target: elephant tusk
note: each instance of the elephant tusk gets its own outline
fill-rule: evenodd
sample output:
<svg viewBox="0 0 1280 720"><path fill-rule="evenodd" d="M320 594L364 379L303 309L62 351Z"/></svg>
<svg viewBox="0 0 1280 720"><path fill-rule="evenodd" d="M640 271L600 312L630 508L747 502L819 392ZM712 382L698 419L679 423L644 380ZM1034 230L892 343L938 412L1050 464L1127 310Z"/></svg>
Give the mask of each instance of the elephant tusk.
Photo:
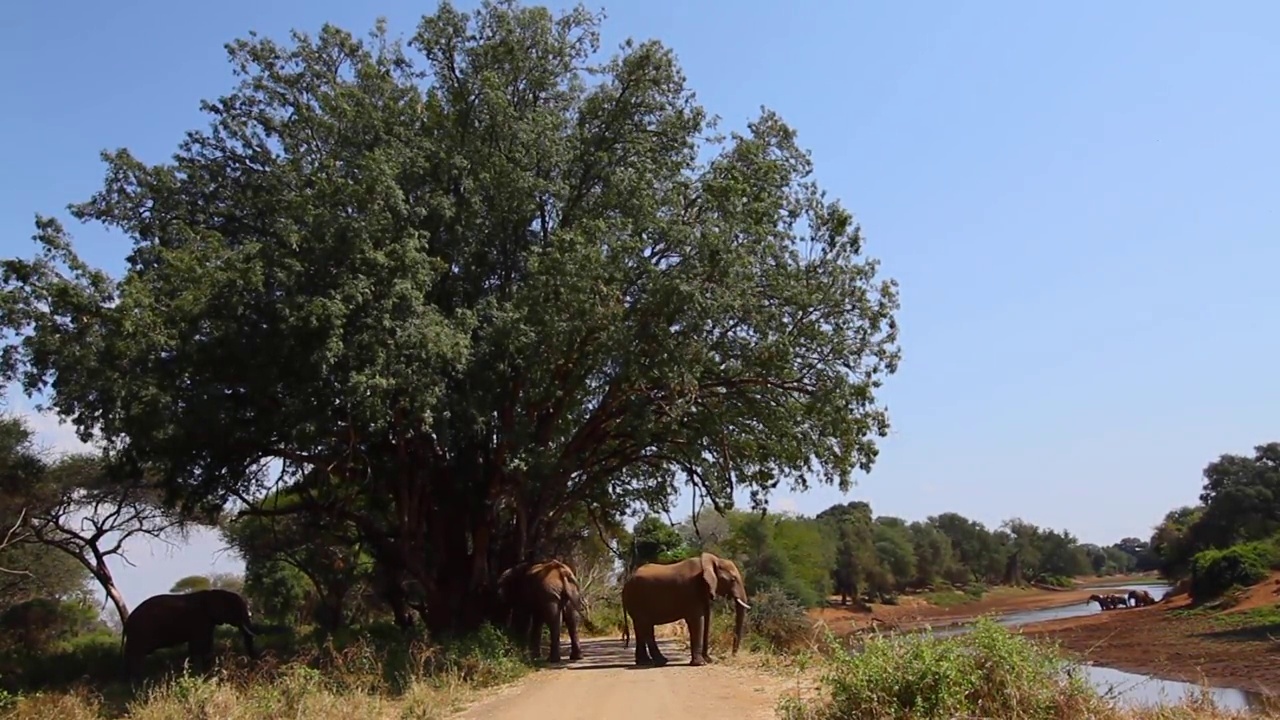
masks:
<svg viewBox="0 0 1280 720"><path fill-rule="evenodd" d="M745 610L751 610L750 605L741 599L735 598L735 603L741 606Z"/></svg>

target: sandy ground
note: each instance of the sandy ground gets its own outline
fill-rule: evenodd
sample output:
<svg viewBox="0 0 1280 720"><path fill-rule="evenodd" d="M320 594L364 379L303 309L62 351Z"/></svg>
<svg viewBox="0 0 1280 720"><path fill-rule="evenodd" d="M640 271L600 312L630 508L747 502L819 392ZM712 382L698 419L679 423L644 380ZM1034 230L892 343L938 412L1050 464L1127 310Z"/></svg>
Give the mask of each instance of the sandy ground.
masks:
<svg viewBox="0 0 1280 720"><path fill-rule="evenodd" d="M624 648L619 637L582 640L583 660L537 672L466 709L454 717L493 720L625 720L645 718L683 719L730 718L737 720L773 719L779 697L795 684L786 678L751 667L744 657L729 658L727 651L709 666L689 667L687 645L675 639L660 639L661 649L671 662L663 668L633 667L634 647Z"/></svg>
<svg viewBox="0 0 1280 720"><path fill-rule="evenodd" d="M1124 609L1077 618L1055 620L1023 626L1020 630L1025 634L1058 642L1066 649L1098 665L1170 679L1257 691L1280 692L1280 626L1230 628L1230 616L1280 602L1280 575L1251 589L1239 604L1219 614L1188 614L1189 599L1184 595L1147 608Z"/></svg>

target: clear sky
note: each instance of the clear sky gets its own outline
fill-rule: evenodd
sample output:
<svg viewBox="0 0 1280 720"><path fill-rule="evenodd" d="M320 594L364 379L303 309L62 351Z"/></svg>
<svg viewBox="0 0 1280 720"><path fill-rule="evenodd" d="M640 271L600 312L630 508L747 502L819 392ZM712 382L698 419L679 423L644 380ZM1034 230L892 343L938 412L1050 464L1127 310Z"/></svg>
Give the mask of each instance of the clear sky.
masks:
<svg viewBox="0 0 1280 720"><path fill-rule="evenodd" d="M628 0L606 4L605 45L656 36L674 48L702 102L738 128L764 104L780 112L813 151L819 180L857 214L886 273L901 282L904 362L883 392L895 426L876 467L851 493L882 512L915 519L950 509L994 525L1011 516L1074 532L1085 541L1109 543L1130 535L1145 537L1169 508L1196 501L1202 467L1223 452L1250 453L1253 445L1280 438L1280 382L1276 381L1280 198L1280 58L1274 44L1280 4L1258 0L1223 4L1165 1L1060 3L879 3ZM197 102L225 92L232 82L221 44L254 29L283 41L291 27L313 32L328 20L361 34L382 14L406 34L431 3L231 0L209 5L153 0L113 3L66 0L58 3L17 3L5 13L0 59L0 252L29 255L33 212L61 214L66 203L85 199L102 181L98 150L126 146L151 163L167 159L187 129L205 126ZM208 535L182 551L137 548L134 568L117 568L131 605L187 574L237 568ZM78 231L81 252L91 262L119 273L128 244L86 227ZM823 487L803 496L779 495L773 507L814 514L842 497ZM72 433L43 418L37 424L48 442L68 444Z"/></svg>

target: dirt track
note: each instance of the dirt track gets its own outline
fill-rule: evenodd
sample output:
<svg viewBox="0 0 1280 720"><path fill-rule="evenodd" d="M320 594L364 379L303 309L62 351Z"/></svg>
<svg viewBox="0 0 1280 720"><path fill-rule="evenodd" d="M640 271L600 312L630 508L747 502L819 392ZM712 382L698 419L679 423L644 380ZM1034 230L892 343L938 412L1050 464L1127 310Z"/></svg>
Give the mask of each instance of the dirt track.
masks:
<svg viewBox="0 0 1280 720"><path fill-rule="evenodd" d="M476 704L454 717L493 720L625 720L633 718L705 719L710 717L743 720L774 718L777 700L788 684L784 679L729 660L727 649L711 666L689 667L687 645L675 639L659 640L663 652L671 662L663 668L633 667L634 647L624 649L619 637L582 640L583 660L533 673L522 681Z"/></svg>

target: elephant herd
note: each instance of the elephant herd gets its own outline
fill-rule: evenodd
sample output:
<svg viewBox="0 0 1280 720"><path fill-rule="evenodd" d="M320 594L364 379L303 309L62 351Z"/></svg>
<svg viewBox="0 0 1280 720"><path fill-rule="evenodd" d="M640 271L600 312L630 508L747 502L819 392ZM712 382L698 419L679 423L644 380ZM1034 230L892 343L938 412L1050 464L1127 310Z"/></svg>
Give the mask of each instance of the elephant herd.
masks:
<svg viewBox="0 0 1280 720"><path fill-rule="evenodd" d="M621 591L624 648L630 645L629 617L635 628L635 665L663 666L669 662L656 643L655 626L684 620L689 634L691 665L698 666L713 661L708 652L712 607L716 597L733 598L736 613L732 654L739 652L746 610L750 609L742 575L734 562L709 553L668 564L648 563L637 568L624 582ZM539 659L542 625L548 625L550 637L549 662L560 662L560 633L562 617L570 637L570 660L579 660L582 655L577 633L577 615L582 609L580 591L572 570L558 559L537 563L522 563L504 572L498 579L499 599L510 609L515 627L528 638L531 658Z"/></svg>
<svg viewBox="0 0 1280 720"><path fill-rule="evenodd" d="M1095 594L1090 595L1085 604L1096 602L1103 611L1123 607L1141 607L1155 604L1159 602L1146 590L1130 590L1127 595L1113 594L1107 594L1103 595Z"/></svg>
<svg viewBox="0 0 1280 720"><path fill-rule="evenodd" d="M712 660L708 652L712 605L716 597L733 598L736 613L732 653L737 655L743 631L745 610L750 610L742 574L732 561L707 552L672 564L651 563L640 566L624 582L621 591L624 648L630 645L629 616L635 627L635 665L663 666L669 661L659 650L655 637L655 626L684 620L689 632L691 665L702 665ZM206 660L212 651L215 626L228 625L239 630L248 656L257 658L253 639L268 628L255 627L247 600L237 593L219 588L180 594L155 595L142 602L128 615L123 628L121 649L127 678L135 678L144 658L155 650L187 643L190 657ZM506 570L498 578L497 594L517 631L527 638L532 659L539 659L542 625L547 625L550 632L549 662L561 661L560 637L562 624L570 636L570 661L583 657L578 636L578 618L584 608L578 582L571 568L557 559L540 562L522 562Z"/></svg>

